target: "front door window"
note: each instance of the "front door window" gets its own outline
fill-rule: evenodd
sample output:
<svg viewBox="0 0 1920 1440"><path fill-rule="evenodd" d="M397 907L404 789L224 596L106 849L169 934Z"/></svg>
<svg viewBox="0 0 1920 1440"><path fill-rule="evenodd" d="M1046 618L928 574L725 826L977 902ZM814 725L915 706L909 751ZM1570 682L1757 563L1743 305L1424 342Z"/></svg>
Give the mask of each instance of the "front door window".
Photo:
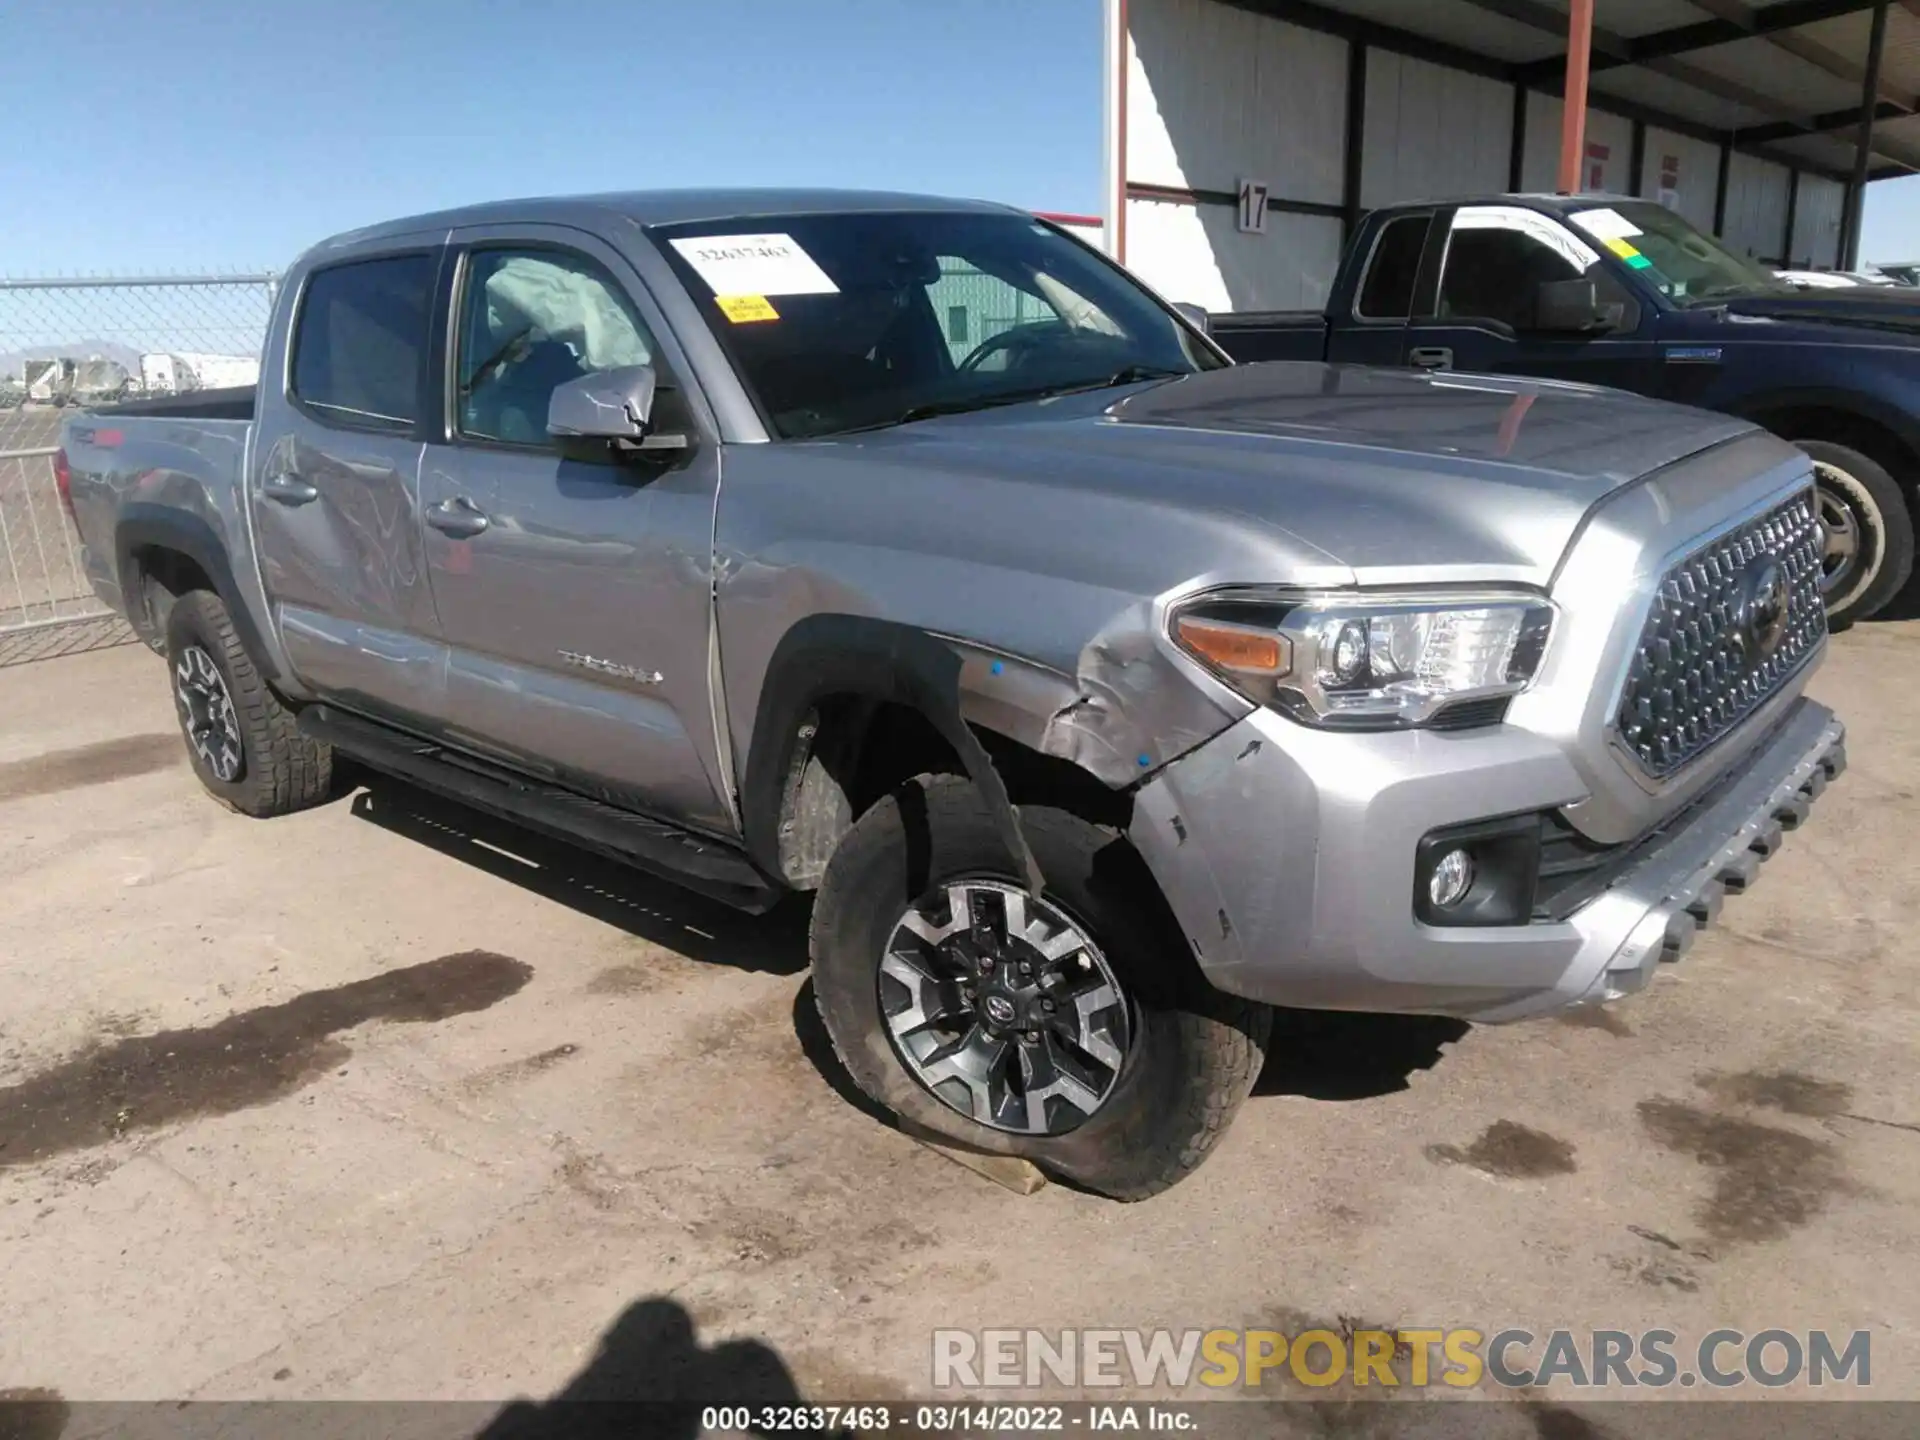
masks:
<svg viewBox="0 0 1920 1440"><path fill-rule="evenodd" d="M616 286L587 259L557 251L478 251L472 259L461 316L456 407L459 433L464 437L520 445L547 445L547 403L556 386L605 369L652 363L654 346Z"/></svg>

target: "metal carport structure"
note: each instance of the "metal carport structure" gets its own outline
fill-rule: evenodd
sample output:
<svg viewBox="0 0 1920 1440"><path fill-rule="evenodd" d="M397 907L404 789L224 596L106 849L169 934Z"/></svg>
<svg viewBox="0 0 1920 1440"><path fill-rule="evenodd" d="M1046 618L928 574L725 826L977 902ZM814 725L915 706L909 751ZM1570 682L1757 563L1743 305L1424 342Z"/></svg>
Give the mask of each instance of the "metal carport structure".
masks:
<svg viewBox="0 0 1920 1440"><path fill-rule="evenodd" d="M1847 269L1857 263L1859 197L1871 181L1920 171L1920 0L1146 0L1106 0L1106 234L1111 250L1167 294L1220 310L1315 306L1323 299L1343 242L1367 208L1394 201L1515 190L1600 189L1658 198L1764 264ZM1586 107L1565 105L1563 95L1581 92L1580 50L1586 49Z"/></svg>

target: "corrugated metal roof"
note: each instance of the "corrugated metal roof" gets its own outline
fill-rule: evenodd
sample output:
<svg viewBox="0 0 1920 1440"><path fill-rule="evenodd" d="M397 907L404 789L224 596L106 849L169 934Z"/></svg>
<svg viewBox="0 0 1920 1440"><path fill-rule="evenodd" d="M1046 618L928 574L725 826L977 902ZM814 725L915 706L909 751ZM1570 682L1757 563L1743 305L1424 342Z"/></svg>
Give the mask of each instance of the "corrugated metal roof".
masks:
<svg viewBox="0 0 1920 1440"><path fill-rule="evenodd" d="M1896 141L1910 150L1920 151L1920 114L1881 121L1876 132L1882 134L1890 141Z"/></svg>
<svg viewBox="0 0 1920 1440"><path fill-rule="evenodd" d="M1617 33L1633 37L1698 23L1709 16L1687 0L1596 0L1596 23ZM1569 8L1565 0L1553 0L1556 9L1564 12Z"/></svg>
<svg viewBox="0 0 1920 1440"><path fill-rule="evenodd" d="M1883 87L1896 89L1909 101L1920 95L1920 19L1896 0L1889 8L1882 66ZM1864 58L1870 27L1870 12L1863 12L1803 27L1801 33L1811 40L1832 49Z"/></svg>
<svg viewBox="0 0 1920 1440"><path fill-rule="evenodd" d="M1754 37L1689 53L1684 58L1687 64L1726 80L1730 85L1752 90L1775 103L1765 108L1768 120L1790 115L1813 115L1860 104L1862 84L1833 75L1806 59L1777 47L1768 38Z"/></svg>
<svg viewBox="0 0 1920 1440"><path fill-rule="evenodd" d="M1406 30L1498 60L1513 62L1534 62L1558 53L1561 47L1549 32L1515 23L1502 16L1461 0L1339 0L1328 9Z"/></svg>
<svg viewBox="0 0 1920 1440"><path fill-rule="evenodd" d="M1738 148L1846 176L1852 168L1874 0L1595 0L1592 90L1595 104L1627 105L1634 117L1716 139L1732 130ZM1453 60L1480 61L1483 72L1556 92L1562 79L1568 0L1230 0L1236 5L1321 25L1360 24L1375 42L1406 36L1415 55L1422 40L1454 48ZM1920 111L1920 0L1889 0L1872 169L1876 175L1920 172L1920 132L1900 118Z"/></svg>
<svg viewBox="0 0 1920 1440"><path fill-rule="evenodd" d="M1604 103L1604 97L1615 96L1646 106L1661 109L1718 132L1764 124L1775 117L1738 103L1688 87L1681 86L1665 76L1634 66L1596 72L1590 81L1595 103Z"/></svg>
<svg viewBox="0 0 1920 1440"><path fill-rule="evenodd" d="M1775 148L1782 153L1823 169L1842 170L1851 164L1853 149L1850 141L1829 135L1808 135L1776 142Z"/></svg>

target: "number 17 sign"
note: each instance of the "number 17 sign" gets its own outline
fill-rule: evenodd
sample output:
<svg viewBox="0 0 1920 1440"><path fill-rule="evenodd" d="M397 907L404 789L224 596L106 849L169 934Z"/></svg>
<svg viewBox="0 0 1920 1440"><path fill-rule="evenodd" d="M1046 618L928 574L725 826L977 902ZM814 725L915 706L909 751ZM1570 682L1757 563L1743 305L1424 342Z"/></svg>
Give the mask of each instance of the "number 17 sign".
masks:
<svg viewBox="0 0 1920 1440"><path fill-rule="evenodd" d="M1266 228L1269 187L1266 183L1243 178L1239 183L1238 198L1238 230L1244 233L1265 234Z"/></svg>

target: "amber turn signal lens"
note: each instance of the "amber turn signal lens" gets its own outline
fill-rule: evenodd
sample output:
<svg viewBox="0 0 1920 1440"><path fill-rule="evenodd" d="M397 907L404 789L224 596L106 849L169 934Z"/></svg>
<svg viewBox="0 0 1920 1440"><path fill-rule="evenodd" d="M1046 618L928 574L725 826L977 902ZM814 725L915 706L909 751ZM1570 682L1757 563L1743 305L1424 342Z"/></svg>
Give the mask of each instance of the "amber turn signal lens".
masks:
<svg viewBox="0 0 1920 1440"><path fill-rule="evenodd" d="M1285 638L1269 631L1222 622L1188 616L1177 619L1176 628L1181 645L1216 668L1242 674L1272 677L1286 675L1290 664L1289 645Z"/></svg>

